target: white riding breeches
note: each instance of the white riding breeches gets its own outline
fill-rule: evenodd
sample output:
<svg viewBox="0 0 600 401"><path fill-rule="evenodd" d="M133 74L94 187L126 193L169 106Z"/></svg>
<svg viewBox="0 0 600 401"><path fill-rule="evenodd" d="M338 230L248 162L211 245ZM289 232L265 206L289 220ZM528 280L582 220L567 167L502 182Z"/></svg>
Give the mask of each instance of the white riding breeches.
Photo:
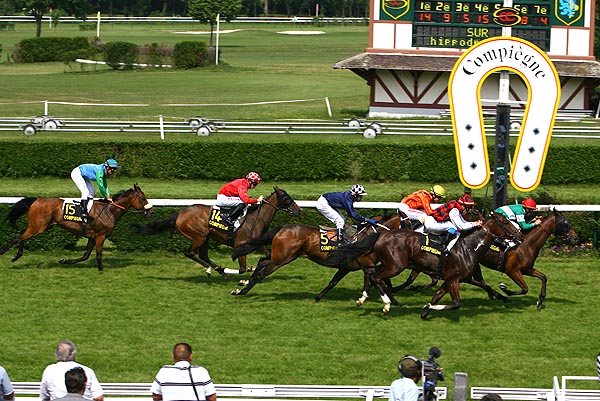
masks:
<svg viewBox="0 0 600 401"><path fill-rule="evenodd" d="M241 198L238 197L228 196L222 194L218 194L217 197L215 205L217 206L224 207L231 207L236 206L242 203L244 203Z"/></svg>
<svg viewBox="0 0 600 401"><path fill-rule="evenodd" d="M410 208L407 204L401 202L398 208L398 209L405 214L409 219L413 220L417 220L421 222L422 223L424 223L426 217L428 216L426 212L422 210L414 209Z"/></svg>
<svg viewBox="0 0 600 401"><path fill-rule="evenodd" d="M451 221L447 221L439 222L435 220L433 216L427 216L425 219L424 225L427 232L430 232L438 234L441 233L445 233L450 228L456 229L456 227Z"/></svg>
<svg viewBox="0 0 600 401"><path fill-rule="evenodd" d="M343 215L337 210L331 207L327 201L323 196L320 196L316 203L316 209L325 217L333 223L334 223L337 229L344 229L345 219Z"/></svg>
<svg viewBox="0 0 600 401"><path fill-rule="evenodd" d="M94 197L96 190L94 186L90 181L85 179L81 174L79 167L75 167L71 173L71 177L73 181L81 193L81 199L91 199Z"/></svg>

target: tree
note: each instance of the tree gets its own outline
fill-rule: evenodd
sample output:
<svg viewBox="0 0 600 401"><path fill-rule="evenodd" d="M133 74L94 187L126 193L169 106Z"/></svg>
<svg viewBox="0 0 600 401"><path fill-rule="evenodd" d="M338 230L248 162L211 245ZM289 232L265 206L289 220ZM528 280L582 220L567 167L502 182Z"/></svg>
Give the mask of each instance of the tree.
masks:
<svg viewBox="0 0 600 401"><path fill-rule="evenodd" d="M188 13L193 19L198 20L202 23L210 23L210 45L212 48L213 42L213 32L216 21L217 15L222 19L229 22L232 19L236 17L240 10L242 5L241 0L189 0L188 7Z"/></svg>
<svg viewBox="0 0 600 401"><path fill-rule="evenodd" d="M41 36L42 23L42 19L45 13L49 11L50 7L53 3L52 0L14 0L15 8L23 11L34 17L36 25L36 38Z"/></svg>

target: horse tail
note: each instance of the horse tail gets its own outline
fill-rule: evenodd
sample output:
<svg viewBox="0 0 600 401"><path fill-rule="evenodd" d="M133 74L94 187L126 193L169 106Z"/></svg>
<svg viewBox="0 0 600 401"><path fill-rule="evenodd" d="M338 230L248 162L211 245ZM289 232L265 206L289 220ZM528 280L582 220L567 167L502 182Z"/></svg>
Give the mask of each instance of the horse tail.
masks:
<svg viewBox="0 0 600 401"><path fill-rule="evenodd" d="M179 212L178 212L165 219L158 221L152 222L146 225L144 225L137 223L132 224L139 234L146 235L153 235L161 233L168 230L174 230L176 227L176 222Z"/></svg>
<svg viewBox="0 0 600 401"><path fill-rule="evenodd" d="M252 252L263 246L267 245L271 243L274 237L284 226L275 227L258 237L252 238L242 244L233 250L231 258L235 261L238 257L247 255Z"/></svg>
<svg viewBox="0 0 600 401"><path fill-rule="evenodd" d="M8 214L7 219L11 227L12 227L16 230L19 230L17 223L18 218L25 214L33 203L38 198L34 197L25 197L17 202L12 208Z"/></svg>
<svg viewBox="0 0 600 401"><path fill-rule="evenodd" d="M381 234L379 231L366 237L356 242L341 246L337 250L330 253L326 258L327 262L337 266L347 267L350 261L354 260L365 254L372 252L375 244Z"/></svg>

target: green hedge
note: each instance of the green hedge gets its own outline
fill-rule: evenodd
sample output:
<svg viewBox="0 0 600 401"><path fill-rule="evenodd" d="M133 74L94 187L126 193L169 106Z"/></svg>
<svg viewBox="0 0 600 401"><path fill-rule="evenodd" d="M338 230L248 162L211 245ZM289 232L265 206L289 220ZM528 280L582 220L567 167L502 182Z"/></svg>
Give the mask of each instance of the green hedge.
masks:
<svg viewBox="0 0 600 401"><path fill-rule="evenodd" d="M351 144L346 143L280 142L257 145L249 140L227 144L201 141L190 143L135 142L104 142L88 143L84 146L74 146L70 143L4 142L0 148L0 176L6 177L69 176L72 168L81 163L113 157L122 164L121 176L138 178L195 179L226 180L246 173L249 167L258 171L268 180L309 180L352 179L383 182L409 178L416 181L446 182L459 181L454 145L400 144L384 144L373 141ZM569 183L600 184L600 178L600 145L580 146L552 146L548 153L542 183L547 185ZM495 153L491 146L489 151L490 159Z"/></svg>
<svg viewBox="0 0 600 401"><path fill-rule="evenodd" d="M64 61L67 54L71 54L74 52L80 51L82 55L89 54L90 45L86 37L76 37L72 38L60 37L43 37L39 38L24 39L16 45L13 57L15 62L31 63L36 62L45 62Z"/></svg>
<svg viewBox="0 0 600 401"><path fill-rule="evenodd" d="M343 179L351 178L363 181L391 181L408 178L415 181L450 182L459 180L454 145L417 145L383 144L373 141L355 144L341 143L278 143L260 144L240 141L229 145L200 141L192 143L122 143L106 142L88 143L84 146L75 146L71 143L37 143L25 141L21 142L5 142L0 149L0 176L16 178L21 177L56 176L68 178L73 167L81 163L113 157L123 165L119 176L136 178L195 179L226 180L245 174L250 166L270 181L285 180L293 181ZM600 150L600 146L588 145L584 146L554 146L549 149L542 184L582 183L600 184L600 158L594 157ZM180 235L165 234L149 237L134 235L130 225L135 222L146 223L145 217L139 214L126 214L115 230L110 240L119 251L162 249L181 253L190 243ZM27 242L26 249L42 249L73 248L78 240L75 236L61 229L55 229ZM592 213L569 213L568 217L584 241L590 242L595 224ZM316 225L324 221L313 209L306 209L301 221L283 213L277 214L274 224L294 222ZM6 224L0 224L0 246L10 240L17 233ZM559 204L571 201L554 199L548 194L540 193L537 201L542 204ZM165 218L182 208L160 207L155 210L156 218ZM0 216L6 216L11 205L0 205ZM363 211L364 215L373 215L382 211ZM475 199L484 206L487 200ZM19 227L24 227L25 219L21 219ZM493 147L488 152L493 157Z"/></svg>

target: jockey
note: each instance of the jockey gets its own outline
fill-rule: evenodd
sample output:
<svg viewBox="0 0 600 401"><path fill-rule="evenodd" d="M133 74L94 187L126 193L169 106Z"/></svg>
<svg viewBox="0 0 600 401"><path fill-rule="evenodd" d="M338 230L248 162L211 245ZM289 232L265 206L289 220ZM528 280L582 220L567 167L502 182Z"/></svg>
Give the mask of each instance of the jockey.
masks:
<svg viewBox="0 0 600 401"><path fill-rule="evenodd" d="M445 191L443 187L439 185L434 185L429 191L425 190L419 190L403 198L398 209L405 214L411 220L417 220L423 223L426 216L431 214L432 212L431 202L437 202L445 197Z"/></svg>
<svg viewBox="0 0 600 401"><path fill-rule="evenodd" d="M529 230L540 224L542 220L541 216L537 216L529 222L527 220L525 216L537 210L537 203L531 198L525 198L521 204L513 204L502 206L496 209L495 212L501 214L514 224L518 228L522 231Z"/></svg>
<svg viewBox="0 0 600 401"><path fill-rule="evenodd" d="M246 210L246 205L260 203L264 200L264 196L262 195L255 199L250 197L248 194L248 189L254 189L262 180L261 176L255 172L249 172L245 177L234 180L222 186L217 195L216 206L232 208L227 215L222 213L222 215L231 226L242 212Z"/></svg>
<svg viewBox="0 0 600 401"><path fill-rule="evenodd" d="M81 199L82 221L87 224L88 218L88 213L91 208L96 189L90 181L96 181L101 194L106 198L111 200L106 179L109 176L113 175L116 169L121 168L116 160L111 158L100 164L83 164L74 168L71 173L71 178L81 193Z"/></svg>
<svg viewBox="0 0 600 401"><path fill-rule="evenodd" d="M345 218L340 210L345 210L348 215L353 219L359 222L367 222L374 225L377 224L377 220L367 218L357 213L353 206L354 202L360 202L367 193L362 185L356 184L349 190L341 192L330 192L322 195L317 199L316 207L319 212L330 221L335 224L337 230L338 242L343 244L344 240L344 232Z"/></svg>
<svg viewBox="0 0 600 401"><path fill-rule="evenodd" d="M461 212L464 208L474 207L476 204L472 197L468 194L464 194L457 200L451 200L435 209L431 215L426 217L424 226L428 232L441 233L446 232L452 235L452 238L446 247L445 254L449 254L451 249L455 244L459 237L459 232L469 230L482 225L482 221L468 222L462 217Z"/></svg>

